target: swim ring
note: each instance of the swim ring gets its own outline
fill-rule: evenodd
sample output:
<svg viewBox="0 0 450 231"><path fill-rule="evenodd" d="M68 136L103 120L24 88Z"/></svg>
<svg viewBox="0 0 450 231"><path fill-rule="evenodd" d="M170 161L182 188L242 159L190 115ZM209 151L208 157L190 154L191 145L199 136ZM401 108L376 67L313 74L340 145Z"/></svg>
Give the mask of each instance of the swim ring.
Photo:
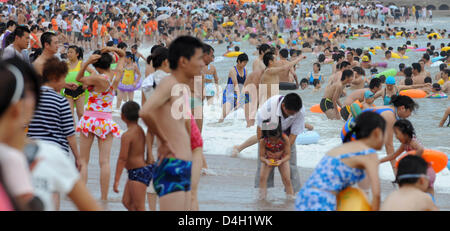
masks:
<svg viewBox="0 0 450 231"><path fill-rule="evenodd" d="M436 35L437 39L442 39L441 35L437 33L431 33L427 35L428 40L430 38L434 38L434 35Z"/></svg>
<svg viewBox="0 0 450 231"><path fill-rule="evenodd" d="M233 51L235 52L229 52L223 55L223 56L228 57L236 57L240 55L241 54L243 54L243 52L239 52Z"/></svg>
<svg viewBox="0 0 450 231"><path fill-rule="evenodd" d="M408 89L410 90L406 90L400 91L400 95L404 96L408 96L412 98L425 98L427 94L425 91L418 89Z"/></svg>
<svg viewBox="0 0 450 231"><path fill-rule="evenodd" d="M450 50L450 46L446 46L448 47L444 47L440 50L443 51L449 51Z"/></svg>
<svg viewBox="0 0 450 231"><path fill-rule="evenodd" d="M413 51L415 51L420 52L425 51L428 49L426 48L418 48Z"/></svg>
<svg viewBox="0 0 450 231"><path fill-rule="evenodd" d="M382 72L375 75L376 78L380 77L382 75L386 76L384 77L392 76L396 76L397 74L397 70L393 68L389 69L388 69Z"/></svg>
<svg viewBox="0 0 450 231"><path fill-rule="evenodd" d="M425 149L423 152L422 157L425 161L429 163L436 173L438 173L444 169L447 166L448 162L448 156L444 153L440 151L428 149ZM416 151L415 150L406 153L399 158L398 159L396 163L396 167L398 167L398 163L399 163L401 159L408 155L412 155L416 153Z"/></svg>
<svg viewBox="0 0 450 231"><path fill-rule="evenodd" d="M434 94L429 97L430 98L439 99L444 98L448 98L448 97L445 93L441 93L439 94Z"/></svg>

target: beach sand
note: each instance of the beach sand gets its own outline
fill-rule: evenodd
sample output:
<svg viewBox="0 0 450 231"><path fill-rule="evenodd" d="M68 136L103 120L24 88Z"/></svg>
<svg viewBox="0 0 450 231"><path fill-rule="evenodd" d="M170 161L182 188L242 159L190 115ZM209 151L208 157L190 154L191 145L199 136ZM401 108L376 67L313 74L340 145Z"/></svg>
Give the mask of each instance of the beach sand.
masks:
<svg viewBox="0 0 450 231"><path fill-rule="evenodd" d="M294 201L285 199L284 190L278 170L276 170L275 179L275 188L268 189L268 196L266 201L257 201L258 190L254 188L254 178L256 171L256 160L252 159L233 158L229 156L211 155L205 155L209 168L217 174L216 176L202 176L200 180L199 190L198 194L200 210L205 211L294 211ZM111 157L111 180L109 198L108 202L102 202L101 205L108 211L122 211L126 210L121 202L122 195L127 176L126 170L123 171L119 187L120 192L117 194L112 191L116 163L120 148L120 139L114 139ZM89 166L89 173L88 188L97 200L100 200L100 192L97 141L92 146L91 160ZM450 194L445 194L437 192L436 197L438 207L442 210L450 210ZM387 181L382 180L381 184L382 192L382 201L394 188L392 183ZM71 201L64 197L61 202L61 211L72 211L77 210ZM312 168L299 168L302 184L306 182L313 170ZM301 150L297 150L299 155L305 154ZM123 123L120 127L124 128Z"/></svg>

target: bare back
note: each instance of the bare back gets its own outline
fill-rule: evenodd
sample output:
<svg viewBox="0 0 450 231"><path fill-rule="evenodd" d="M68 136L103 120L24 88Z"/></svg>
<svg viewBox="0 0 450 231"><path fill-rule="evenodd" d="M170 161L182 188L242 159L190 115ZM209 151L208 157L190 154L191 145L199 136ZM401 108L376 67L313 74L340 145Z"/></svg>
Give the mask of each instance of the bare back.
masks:
<svg viewBox="0 0 450 231"><path fill-rule="evenodd" d="M131 137L130 138L130 143L128 157L125 167L129 170L143 167L146 165L145 160L145 134L142 128L138 125L130 128L122 135Z"/></svg>

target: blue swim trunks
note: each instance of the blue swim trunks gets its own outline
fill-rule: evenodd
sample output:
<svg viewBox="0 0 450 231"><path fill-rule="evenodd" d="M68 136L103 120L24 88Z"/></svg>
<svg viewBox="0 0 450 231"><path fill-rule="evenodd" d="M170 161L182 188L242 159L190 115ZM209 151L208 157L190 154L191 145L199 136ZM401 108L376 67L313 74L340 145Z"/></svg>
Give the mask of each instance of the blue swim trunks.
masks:
<svg viewBox="0 0 450 231"><path fill-rule="evenodd" d="M159 197L175 192L179 191L183 191L188 192L191 188L191 177L192 161L187 161L181 160L174 158L164 158L159 166L156 166L153 173L153 182L155 190Z"/></svg>
<svg viewBox="0 0 450 231"><path fill-rule="evenodd" d="M128 170L128 179L131 180L140 182L148 186L149 186L153 176L153 171L154 165L150 165L140 168Z"/></svg>

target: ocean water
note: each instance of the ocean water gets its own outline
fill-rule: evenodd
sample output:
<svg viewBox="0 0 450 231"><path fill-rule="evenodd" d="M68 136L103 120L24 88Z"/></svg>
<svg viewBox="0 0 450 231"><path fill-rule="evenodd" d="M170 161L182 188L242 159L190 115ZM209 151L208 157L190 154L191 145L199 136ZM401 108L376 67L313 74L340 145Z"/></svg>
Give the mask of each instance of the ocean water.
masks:
<svg viewBox="0 0 450 231"><path fill-rule="evenodd" d="M205 103L204 110L204 123L203 127L204 153L210 155L231 155L232 146L240 144L250 137L256 134L256 125L247 129L243 109L239 109L231 113L223 123L217 123L222 113L222 92L220 92L211 105ZM314 130L320 134L321 138L317 144L307 145L297 145L297 165L303 167L314 168L327 151L341 144L340 133L345 121L328 120L324 114L311 113L309 109L312 105L320 103L326 84L324 84L319 92L312 92L312 85L309 89L293 91L300 95L306 110L306 122L314 126ZM417 99L416 101L419 105L419 109L409 118L416 129L417 137L426 148L437 150L450 154L450 128L437 128L445 110L450 104L450 99ZM220 81L219 82L222 87L226 84L228 72L236 64L236 58L227 58L222 56L226 51L226 44L211 44L215 49L216 60L212 63L216 66ZM361 48L378 46L383 42L395 48L406 43L406 39L402 38L387 40L370 40L366 37L344 42L345 47ZM396 24L391 26L405 27L410 29L423 27L439 29L448 28L449 18L435 18L432 23L421 23L417 25L413 21L405 24ZM450 193L450 171L446 168L437 174L435 189L437 193ZM297 74L300 79L308 76L312 69L312 65L317 59L317 54L306 53L307 59L300 62L297 68ZM409 59L390 59L387 68L398 68L399 63L404 63L408 66L420 59L424 52L406 52ZM245 42L240 45L241 51L248 53L250 60L246 67L247 74L251 74L251 65L256 56L256 48ZM380 164L380 178L387 180L394 180L393 172L389 163ZM255 145L244 150L240 153L239 158L252 159L257 159L257 146ZM412 41L412 43L424 48L429 41L424 35ZM321 73L327 80L331 72L331 65L322 65ZM438 48L441 43L449 44L450 38L430 41ZM151 46L147 45L140 48L140 52L145 56L149 55ZM381 62L385 52L379 52L372 58L374 62ZM430 72L434 81L435 74L439 71L438 67L427 67L426 70ZM140 103L141 93L135 93L135 101ZM380 159L386 155L384 148L378 152ZM375 104L380 107L383 103L382 99L376 99ZM398 148L400 144L394 137L394 147ZM141 61L141 73L144 73L144 62ZM352 93L347 88L347 94ZM287 90L280 93L287 94ZM378 68L379 72L385 69ZM368 69L365 74L370 74Z"/></svg>

